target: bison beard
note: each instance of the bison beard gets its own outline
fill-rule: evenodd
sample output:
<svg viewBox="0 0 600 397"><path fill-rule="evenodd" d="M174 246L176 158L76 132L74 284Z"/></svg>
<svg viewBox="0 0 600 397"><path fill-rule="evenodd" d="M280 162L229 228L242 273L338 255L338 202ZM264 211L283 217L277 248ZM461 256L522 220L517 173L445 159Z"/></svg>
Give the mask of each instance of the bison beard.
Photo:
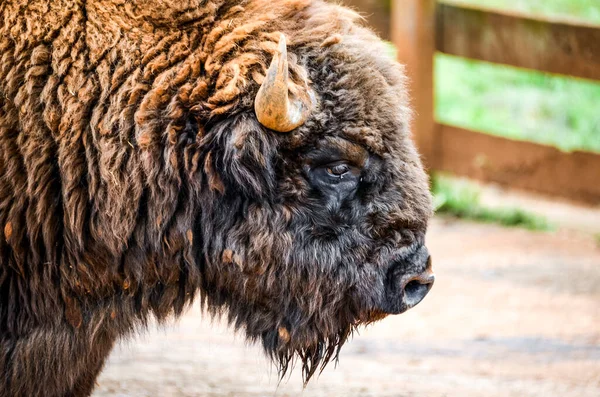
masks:
<svg viewBox="0 0 600 397"><path fill-rule="evenodd" d="M88 396L114 343L155 318L161 322L178 315L198 296L206 313L225 317L251 341L260 341L284 374L299 358L305 381L334 358L356 327L408 309L422 299L432 282L429 256L423 242L431 207L427 179L408 133L409 111L403 69L386 56L386 47L347 9L318 0L148 0L7 0L0 2L0 396Z"/></svg>

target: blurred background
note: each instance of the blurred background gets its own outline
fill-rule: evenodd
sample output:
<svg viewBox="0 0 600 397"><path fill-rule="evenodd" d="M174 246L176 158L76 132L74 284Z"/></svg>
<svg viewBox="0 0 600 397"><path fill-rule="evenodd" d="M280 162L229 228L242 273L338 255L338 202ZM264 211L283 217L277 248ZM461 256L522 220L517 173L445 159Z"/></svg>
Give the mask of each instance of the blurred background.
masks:
<svg viewBox="0 0 600 397"><path fill-rule="evenodd" d="M361 13L373 29L389 42L389 55L406 65L416 116L413 135L430 173L437 212L427 238L437 276L435 286L425 300L405 315L389 317L365 329L344 347L337 368L329 367L303 390L299 369L279 384L277 374L258 346L249 346L223 324L206 318L196 306L179 323L166 329L153 329L116 349L98 381L95 396L591 396L600 396L600 0L341 0Z"/></svg>

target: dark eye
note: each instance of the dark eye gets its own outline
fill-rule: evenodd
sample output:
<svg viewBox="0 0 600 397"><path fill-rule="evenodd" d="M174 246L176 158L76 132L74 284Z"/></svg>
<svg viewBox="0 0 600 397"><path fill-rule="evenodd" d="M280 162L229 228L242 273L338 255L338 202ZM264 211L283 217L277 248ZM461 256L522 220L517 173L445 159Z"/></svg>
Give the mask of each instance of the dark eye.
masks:
<svg viewBox="0 0 600 397"><path fill-rule="evenodd" d="M346 189L357 186L360 180L362 169L346 161L336 161L334 162L324 163L313 168L306 166L305 170L310 181L314 186L318 186L322 188L330 188L336 185L336 190L340 190L342 185L344 185Z"/></svg>
<svg viewBox="0 0 600 397"><path fill-rule="evenodd" d="M348 164L344 163L337 163L339 164L334 164L327 167L326 170L329 175L336 177L341 177L349 172L350 172L350 167Z"/></svg>

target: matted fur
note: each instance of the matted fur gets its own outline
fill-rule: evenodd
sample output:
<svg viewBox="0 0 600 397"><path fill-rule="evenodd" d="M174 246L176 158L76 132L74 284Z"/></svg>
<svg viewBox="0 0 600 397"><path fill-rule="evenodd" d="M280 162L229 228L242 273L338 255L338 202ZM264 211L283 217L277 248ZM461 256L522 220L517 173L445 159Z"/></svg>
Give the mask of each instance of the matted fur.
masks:
<svg viewBox="0 0 600 397"><path fill-rule="evenodd" d="M421 246L431 208L427 180L408 134L409 111L402 67L387 58L383 44L358 22L356 13L318 0L5 0L0 3L0 396L88 396L114 342L154 316L160 320L179 315L197 294L210 314L223 314L251 340L260 340L284 372L295 356L300 356L306 380L334 356L355 326L373 320L384 299L390 259L401 254L406 257ZM303 126L286 135L262 128L253 112L253 102L282 32L287 36L292 92L308 81L317 95L318 107ZM361 149L378 160L359 196L336 209L312 190L301 168L311 152L331 144L350 157L362 156ZM399 271L411 271L408 260Z"/></svg>

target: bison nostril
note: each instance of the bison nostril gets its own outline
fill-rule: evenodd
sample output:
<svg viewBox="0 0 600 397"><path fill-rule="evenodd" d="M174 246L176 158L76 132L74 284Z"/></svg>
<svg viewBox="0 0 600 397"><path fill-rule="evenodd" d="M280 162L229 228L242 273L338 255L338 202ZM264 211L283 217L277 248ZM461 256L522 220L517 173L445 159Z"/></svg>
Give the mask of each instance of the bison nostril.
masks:
<svg viewBox="0 0 600 397"><path fill-rule="evenodd" d="M426 288L426 286L422 284L418 281L417 280L413 280L406 285L405 289L405 293L409 295L413 295L418 294L420 289Z"/></svg>
<svg viewBox="0 0 600 397"><path fill-rule="evenodd" d="M426 277L420 277L412 280L407 283L404 288L403 300L405 305L407 309L412 307L418 304L427 294L431 288L434 281L434 277L432 273Z"/></svg>

